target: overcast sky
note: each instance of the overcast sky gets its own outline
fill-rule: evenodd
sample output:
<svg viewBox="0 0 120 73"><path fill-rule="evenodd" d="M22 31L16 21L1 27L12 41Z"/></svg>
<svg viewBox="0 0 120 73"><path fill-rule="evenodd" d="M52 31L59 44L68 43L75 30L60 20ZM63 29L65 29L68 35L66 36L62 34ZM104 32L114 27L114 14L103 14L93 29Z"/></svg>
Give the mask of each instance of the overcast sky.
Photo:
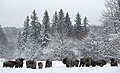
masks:
<svg viewBox="0 0 120 73"><path fill-rule="evenodd" d="M58 10L63 9L64 13L69 12L69 14L73 23L75 22L73 22L75 19L76 13L78 12L80 13L82 18L84 18L84 16L87 16L90 24L94 24L95 25L100 24L98 20L99 19L100 19L101 14L105 8L104 4L105 0L0 0L0 25L2 25L2 27L12 26L13 28L13 26L18 27L23 27L23 24L26 17L28 15L30 16L32 13L33 9L35 9L37 14L39 18L40 23L43 17L43 13L44 15L45 10L48 10L49 15L52 20L53 15L55 11L60 11Z"/></svg>

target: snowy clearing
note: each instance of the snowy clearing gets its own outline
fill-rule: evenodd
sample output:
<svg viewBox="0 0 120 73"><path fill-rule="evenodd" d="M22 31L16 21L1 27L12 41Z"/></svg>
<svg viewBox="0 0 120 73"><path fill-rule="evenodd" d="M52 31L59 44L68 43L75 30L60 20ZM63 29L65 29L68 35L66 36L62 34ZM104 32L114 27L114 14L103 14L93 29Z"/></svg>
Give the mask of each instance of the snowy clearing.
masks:
<svg viewBox="0 0 120 73"><path fill-rule="evenodd" d="M77 67L79 68L75 67L71 68L66 68L64 64L60 61L53 61L53 67L51 68L45 68L45 63L46 62L42 61L44 65L44 68L42 69L30 69L26 68L25 63L24 61L24 67L22 68L2 68L2 65L4 61L4 59L1 59L0 62L0 73L120 73L120 63L118 67L110 67L110 64L108 64L103 67Z"/></svg>

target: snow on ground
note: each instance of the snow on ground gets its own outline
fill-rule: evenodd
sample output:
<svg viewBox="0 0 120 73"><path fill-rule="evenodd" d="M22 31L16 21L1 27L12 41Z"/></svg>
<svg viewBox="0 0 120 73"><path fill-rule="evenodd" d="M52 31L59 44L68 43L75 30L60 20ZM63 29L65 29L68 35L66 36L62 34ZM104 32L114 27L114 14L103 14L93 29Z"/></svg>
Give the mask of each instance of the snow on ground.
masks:
<svg viewBox="0 0 120 73"><path fill-rule="evenodd" d="M4 59L0 59L0 73L120 73L120 63L118 67L110 67L110 64L108 64L103 67L77 67L79 68L75 67L71 68L66 68L64 64L63 65L61 61L53 61L53 67L51 68L45 68L45 61L42 61L44 65L44 68L42 69L30 69L26 68L25 63L23 68L2 68L2 65L5 60Z"/></svg>

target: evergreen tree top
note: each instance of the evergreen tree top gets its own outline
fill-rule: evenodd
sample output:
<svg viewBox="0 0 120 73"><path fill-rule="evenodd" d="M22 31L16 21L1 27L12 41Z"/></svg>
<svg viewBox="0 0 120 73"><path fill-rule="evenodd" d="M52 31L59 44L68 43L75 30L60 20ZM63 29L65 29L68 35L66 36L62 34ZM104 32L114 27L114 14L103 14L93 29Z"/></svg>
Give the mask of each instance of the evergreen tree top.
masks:
<svg viewBox="0 0 120 73"><path fill-rule="evenodd" d="M50 31L50 24L49 20L50 20L47 10L45 10L44 16L42 21L44 32L46 33Z"/></svg>
<svg viewBox="0 0 120 73"><path fill-rule="evenodd" d="M42 24L48 24L50 19L48 13L46 9L44 15L42 22L44 23Z"/></svg>
<svg viewBox="0 0 120 73"><path fill-rule="evenodd" d="M38 20L38 19L35 9L34 9L32 13L33 15L32 14L31 19L33 19L33 21Z"/></svg>
<svg viewBox="0 0 120 73"><path fill-rule="evenodd" d="M69 13L67 11L65 18L65 23L67 24L71 24L70 17L69 18Z"/></svg>
<svg viewBox="0 0 120 73"><path fill-rule="evenodd" d="M62 9L61 8L58 16L58 22L65 20L64 19L64 13Z"/></svg>
<svg viewBox="0 0 120 73"><path fill-rule="evenodd" d="M26 27L24 28L29 27L29 20L30 22L29 16L27 16L25 21L24 22L24 27Z"/></svg>
<svg viewBox="0 0 120 73"><path fill-rule="evenodd" d="M83 22L84 25L87 25L89 21L88 20L86 16L85 15Z"/></svg>
<svg viewBox="0 0 120 73"><path fill-rule="evenodd" d="M79 11L76 16L76 17L75 21L77 25L81 25L81 17L79 13Z"/></svg>
<svg viewBox="0 0 120 73"><path fill-rule="evenodd" d="M35 10L33 10L31 17L31 24L33 27L31 28L36 28L39 22L38 23L38 18Z"/></svg>
<svg viewBox="0 0 120 73"><path fill-rule="evenodd" d="M55 13L53 17L52 22L54 24L58 22L58 16L56 10Z"/></svg>

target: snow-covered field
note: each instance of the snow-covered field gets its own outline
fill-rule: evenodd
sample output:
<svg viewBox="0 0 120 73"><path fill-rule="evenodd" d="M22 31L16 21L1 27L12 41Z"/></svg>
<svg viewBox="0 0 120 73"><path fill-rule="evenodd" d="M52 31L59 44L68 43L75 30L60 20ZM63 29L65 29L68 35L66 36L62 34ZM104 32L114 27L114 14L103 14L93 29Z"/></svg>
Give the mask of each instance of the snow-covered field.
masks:
<svg viewBox="0 0 120 73"><path fill-rule="evenodd" d="M0 73L120 73L120 63L118 67L110 67L110 64L108 64L103 67L77 67L79 68L75 67L71 68L66 68L64 64L63 65L61 61L53 61L53 67L51 68L35 69L30 69L26 68L25 63L23 68L2 68L2 65L4 61L4 59L0 59ZM43 64L45 64L44 60L43 62L42 60ZM44 66L45 68L45 65Z"/></svg>

